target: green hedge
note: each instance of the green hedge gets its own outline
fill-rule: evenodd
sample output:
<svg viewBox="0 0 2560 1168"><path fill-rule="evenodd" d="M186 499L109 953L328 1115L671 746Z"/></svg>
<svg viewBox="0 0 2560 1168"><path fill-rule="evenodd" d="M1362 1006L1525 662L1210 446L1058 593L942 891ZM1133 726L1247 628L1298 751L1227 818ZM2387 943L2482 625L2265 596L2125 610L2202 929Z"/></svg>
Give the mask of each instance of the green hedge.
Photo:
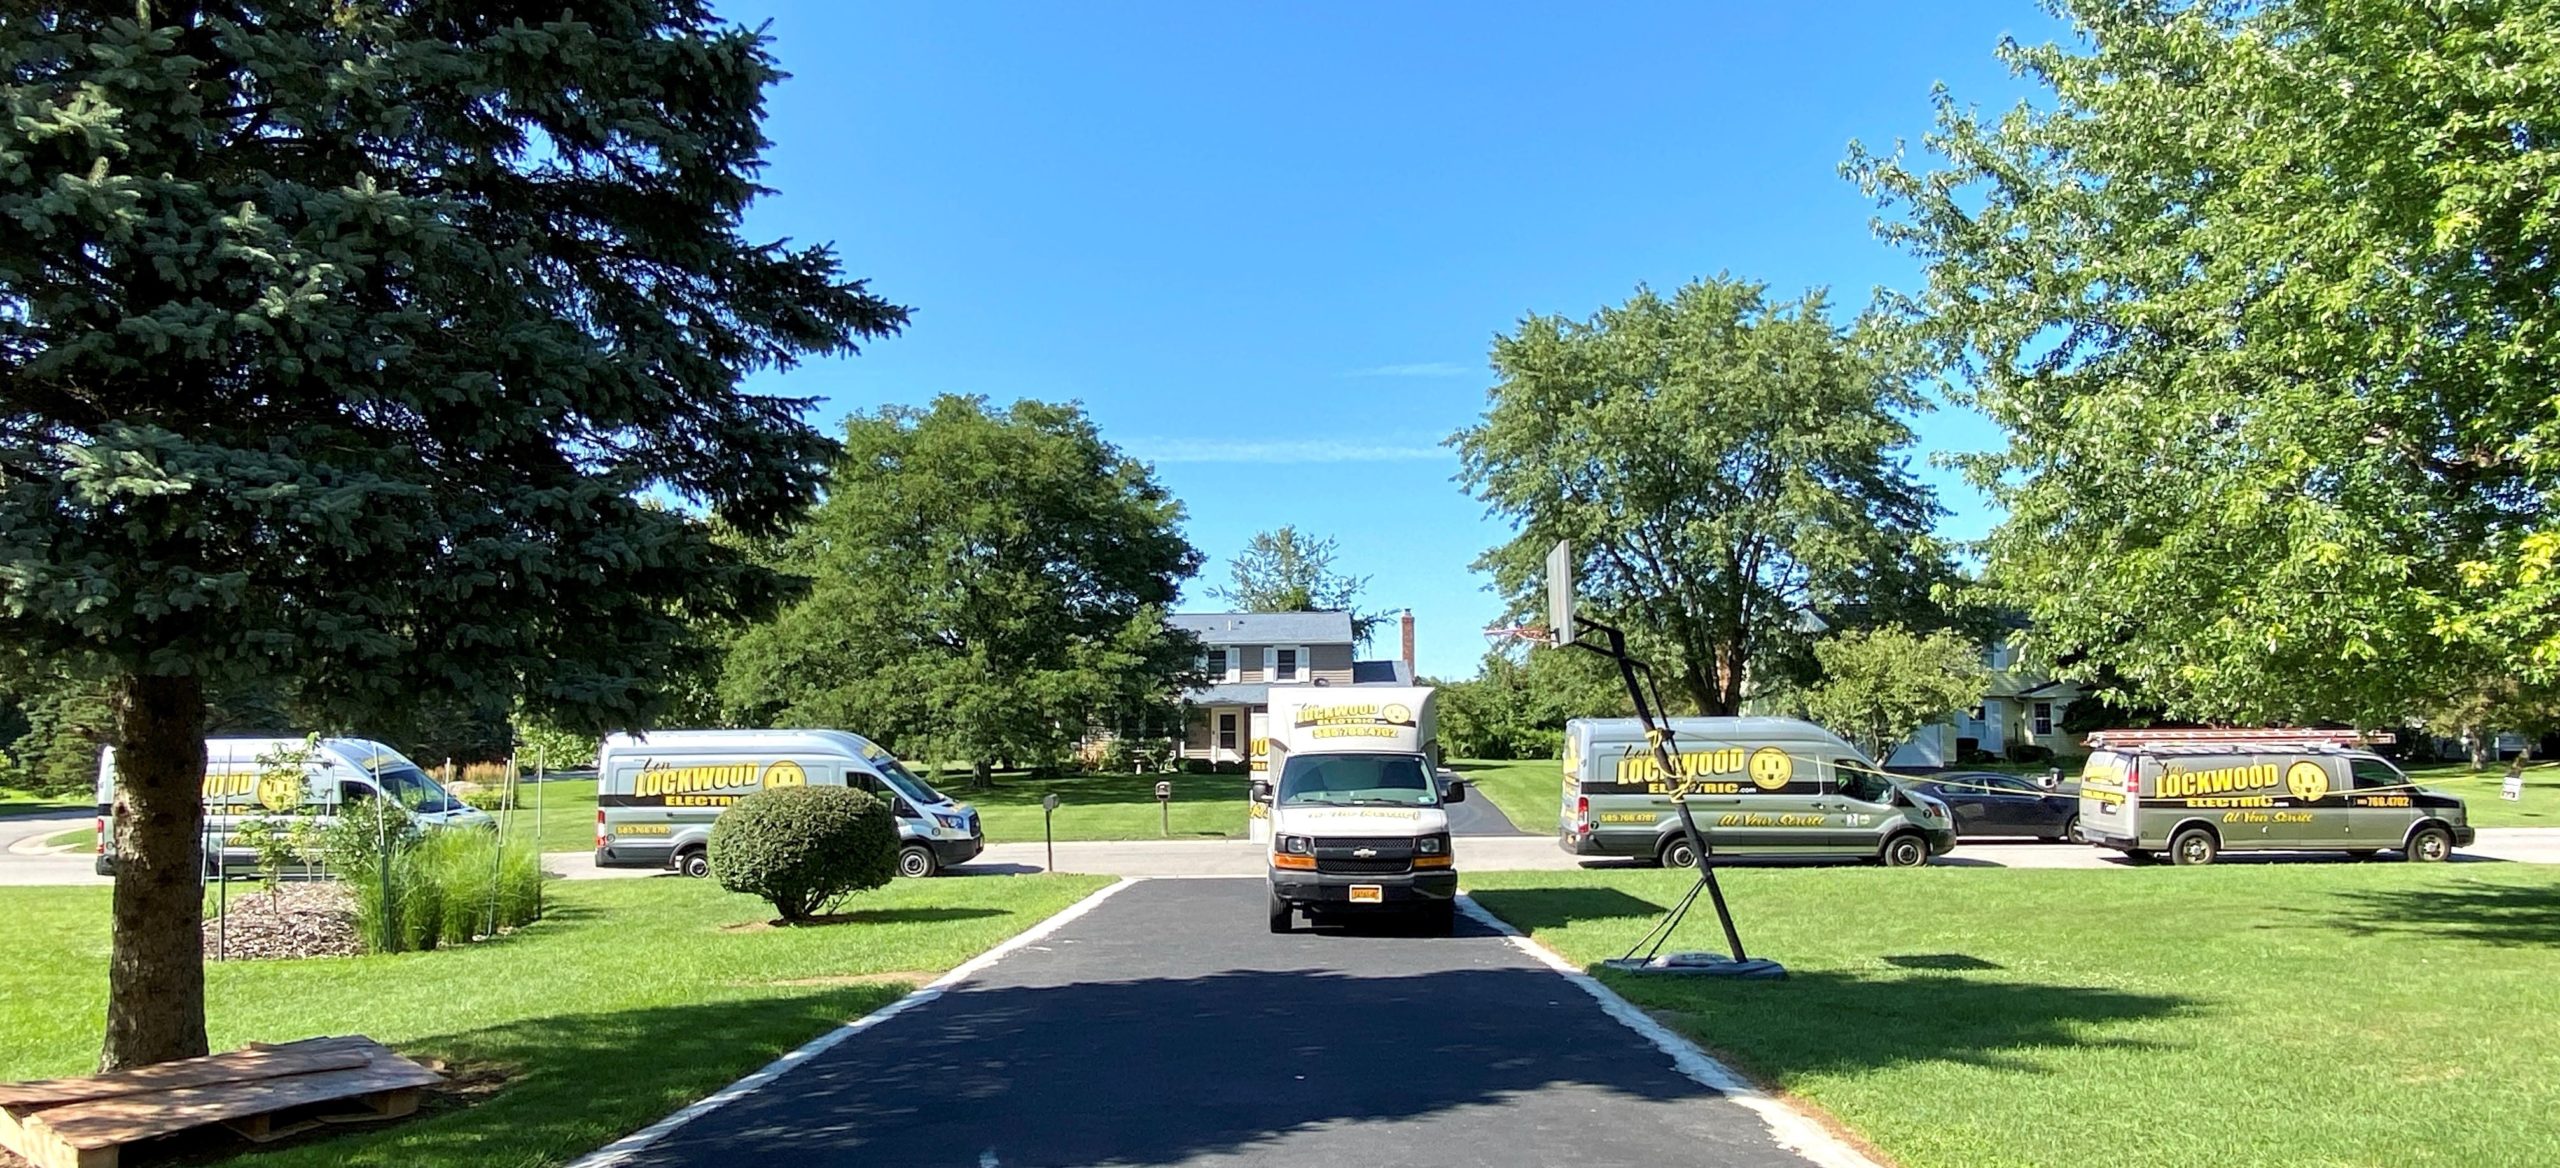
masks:
<svg viewBox="0 0 2560 1168"><path fill-rule="evenodd" d="M742 798L716 820L707 852L713 874L725 889L766 899L785 922L804 922L849 894L886 885L894 875L899 836L888 805L867 793L843 787L777 787Z"/></svg>

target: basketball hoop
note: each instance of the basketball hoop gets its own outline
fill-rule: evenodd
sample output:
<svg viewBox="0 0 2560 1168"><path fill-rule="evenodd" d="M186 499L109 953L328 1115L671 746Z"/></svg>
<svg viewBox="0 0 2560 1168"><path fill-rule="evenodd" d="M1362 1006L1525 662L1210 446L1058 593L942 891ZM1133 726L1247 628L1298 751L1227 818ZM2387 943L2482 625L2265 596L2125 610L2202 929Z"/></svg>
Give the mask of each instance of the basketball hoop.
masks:
<svg viewBox="0 0 2560 1168"><path fill-rule="evenodd" d="M1525 642L1534 645L1552 646L1555 642L1552 631L1543 626L1496 626L1482 630L1490 646L1498 647L1506 643Z"/></svg>

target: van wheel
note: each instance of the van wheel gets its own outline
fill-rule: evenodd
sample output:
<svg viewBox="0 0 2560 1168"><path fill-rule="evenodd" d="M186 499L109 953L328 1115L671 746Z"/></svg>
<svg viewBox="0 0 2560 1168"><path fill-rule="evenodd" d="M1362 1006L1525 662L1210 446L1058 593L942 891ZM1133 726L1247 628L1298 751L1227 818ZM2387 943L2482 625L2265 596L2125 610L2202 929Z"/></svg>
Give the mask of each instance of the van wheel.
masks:
<svg viewBox="0 0 2560 1168"><path fill-rule="evenodd" d="M930 849L920 844L912 844L901 847L897 859L897 873L901 876L911 878L926 878L936 874L938 866Z"/></svg>
<svg viewBox="0 0 2560 1168"><path fill-rule="evenodd" d="M2436 827L2424 827L2411 835L2404 851L2404 858L2411 862L2440 862L2447 859L2451 852L2450 836L2444 829Z"/></svg>
<svg viewBox="0 0 2560 1168"><path fill-rule="evenodd" d="M686 851L677 858L677 868L686 877L699 879L706 878L711 874L706 850L696 848Z"/></svg>
<svg viewBox="0 0 2560 1168"><path fill-rule="evenodd" d="M1881 863L1887 867L1916 867L1925 865L1930 854L1925 841L1918 835L1905 833L1895 835L1886 841L1880 850L1879 857Z"/></svg>
<svg viewBox="0 0 2560 1168"><path fill-rule="evenodd" d="M2172 838L2169 853L2172 863L2179 866L2199 866L2211 864L2218 855L2218 844L2212 832L2206 829L2192 827L2181 831Z"/></svg>
<svg viewBox="0 0 2560 1168"><path fill-rule="evenodd" d="M1684 837L1675 835L1665 842L1658 851L1657 862L1663 867L1693 868L1697 867L1697 856L1689 841Z"/></svg>
<svg viewBox="0 0 2560 1168"><path fill-rule="evenodd" d="M1269 931L1275 934L1286 934L1294 931L1294 910L1290 903L1278 895L1275 889L1268 897Z"/></svg>

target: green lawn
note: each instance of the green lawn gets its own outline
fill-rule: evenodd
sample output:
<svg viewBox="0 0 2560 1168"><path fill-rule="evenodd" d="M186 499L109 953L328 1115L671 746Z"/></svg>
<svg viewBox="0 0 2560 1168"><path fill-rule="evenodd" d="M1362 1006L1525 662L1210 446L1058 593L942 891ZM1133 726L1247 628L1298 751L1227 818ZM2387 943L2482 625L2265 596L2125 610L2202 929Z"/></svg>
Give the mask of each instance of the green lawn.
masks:
<svg viewBox="0 0 2560 1168"><path fill-rule="evenodd" d="M499 942L425 954L211 965L207 973L213 1047L332 1034L366 1033L413 1055L446 1059L467 1076L504 1075L500 1089L468 1109L434 1102L422 1118L263 1148L235 1160L262 1168L557 1164L657 1119L833 1026L866 1013L1064 907L1108 881L1074 875L899 881L854 900L854 922L801 930L732 929L770 916L763 902L723 892L711 881L651 880L552 883L549 918ZM9 961L0 968L0 1081L94 1070L103 1016L109 890L101 888L0 888L0 915L12 923Z"/></svg>
<svg viewBox="0 0 2560 1168"><path fill-rule="evenodd" d="M590 779L524 784L519 787L519 808L500 813L501 828L511 840L533 831L538 820L534 803L538 793L542 803L539 818L542 852L593 852L597 809L597 781Z"/></svg>
<svg viewBox="0 0 2560 1168"><path fill-rule="evenodd" d="M71 794L44 794L16 788L0 787L0 816L10 816L77 811L93 808L94 804L87 795Z"/></svg>
<svg viewBox="0 0 2560 1168"><path fill-rule="evenodd" d="M2501 798L2504 764L2476 772L2463 763L2411 767L2408 772L2413 779L2463 798L2472 825L2482 827L2560 827L2560 764L2536 764L2525 769L2522 799L2512 803Z"/></svg>
<svg viewBox="0 0 2560 1168"><path fill-rule="evenodd" d="M1158 781L1171 781L1170 839L1241 838L1246 833L1248 777L1241 774L1214 775L1108 774L1037 778L1001 775L992 791L968 791L966 775L947 775L935 781L947 795L978 807L989 843L1037 842L1043 839L1042 796L1055 792L1062 802L1054 818L1055 839L1064 840L1138 840L1166 838L1153 788Z"/></svg>
<svg viewBox="0 0 2560 1168"><path fill-rule="evenodd" d="M1909 1168L2114 1165L2560 1164L2560 896L2560 871L2522 866L2373 863L2047 871L1980 869L1731 871L1723 881L1748 945L1790 967L1786 982L1715 984L1601 974L1610 984L1759 1079L1818 1105ZM1468 873L1477 900L1579 963L1622 952L1686 886L1681 873L1630 871ZM1672 947L1720 948L1713 916L1701 905Z"/></svg>
<svg viewBox="0 0 2560 1168"><path fill-rule="evenodd" d="M1463 777L1471 788L1470 796L1490 799L1520 831L1536 834L1554 832L1558 821L1562 786L1561 761L1551 760L1452 760L1446 765Z"/></svg>
<svg viewBox="0 0 2560 1168"><path fill-rule="evenodd" d="M43 842L47 847L68 848L81 854L94 854L96 850L96 829L92 827L81 827L58 833L46 838Z"/></svg>

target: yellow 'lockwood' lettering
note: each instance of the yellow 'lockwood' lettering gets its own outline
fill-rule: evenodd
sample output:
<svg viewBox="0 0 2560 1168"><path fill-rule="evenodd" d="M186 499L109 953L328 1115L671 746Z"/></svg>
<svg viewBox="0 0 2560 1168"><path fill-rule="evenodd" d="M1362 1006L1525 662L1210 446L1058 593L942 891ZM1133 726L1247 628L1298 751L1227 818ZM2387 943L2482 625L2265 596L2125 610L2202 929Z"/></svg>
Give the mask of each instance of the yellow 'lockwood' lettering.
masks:
<svg viewBox="0 0 2560 1168"><path fill-rule="evenodd" d="M2167 770L2157 778L2158 796L2165 798L2188 798L2274 788L2279 784L2278 769L2272 764L2247 765L2196 770Z"/></svg>
<svg viewBox="0 0 2560 1168"><path fill-rule="evenodd" d="M1684 778L1743 773L1746 766L1746 752L1738 747L1712 750L1681 752L1675 760ZM1648 782L1662 778L1661 769L1650 752L1623 756L1617 762L1616 781L1623 784Z"/></svg>
<svg viewBox="0 0 2560 1168"><path fill-rule="evenodd" d="M736 791L764 787L804 786L807 782L805 770L787 759L766 764L752 762L682 767L655 767L643 770L635 779L633 796L644 798L666 798L674 803L682 796L696 796L708 792ZM684 800L679 804L691 806L716 805L704 801Z"/></svg>

